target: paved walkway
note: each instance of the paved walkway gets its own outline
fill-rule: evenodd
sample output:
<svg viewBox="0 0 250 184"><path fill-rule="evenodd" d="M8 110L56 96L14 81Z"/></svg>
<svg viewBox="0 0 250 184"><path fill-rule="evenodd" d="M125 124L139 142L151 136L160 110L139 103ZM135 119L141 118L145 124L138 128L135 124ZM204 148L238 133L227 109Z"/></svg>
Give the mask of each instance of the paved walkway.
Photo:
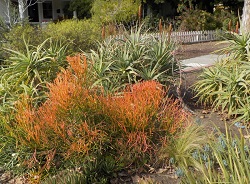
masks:
<svg viewBox="0 0 250 184"><path fill-rule="evenodd" d="M187 59L181 61L183 67L185 68L182 70L186 72L200 69L203 67L206 67L211 66L217 61L226 56L223 55L211 54L208 55L206 55L193 58Z"/></svg>

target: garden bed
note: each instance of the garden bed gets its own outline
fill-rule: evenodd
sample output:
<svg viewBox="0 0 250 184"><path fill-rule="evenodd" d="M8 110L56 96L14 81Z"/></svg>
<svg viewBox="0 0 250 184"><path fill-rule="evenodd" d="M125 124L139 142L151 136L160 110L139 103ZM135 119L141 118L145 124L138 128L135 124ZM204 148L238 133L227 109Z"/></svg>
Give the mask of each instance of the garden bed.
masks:
<svg viewBox="0 0 250 184"><path fill-rule="evenodd" d="M213 112L209 107L205 107L197 103L197 99L194 98L194 94L191 87L197 80L197 76L201 73L201 70L195 70L195 71L183 73L184 77L182 88L183 98L184 102L187 106L192 112L192 116L194 120L198 123L206 125L208 131L213 130L213 123L220 128L223 133L225 128L224 125L225 122L231 125L235 121L232 119L227 119L221 114L217 112ZM112 183L135 183L139 181L144 182L142 181L155 182L169 184L173 184L177 183L177 180L173 170L170 168L163 168L162 170L158 169L151 174L141 175L132 175L128 172L124 173L118 173L118 178L112 181ZM225 44L218 44L218 42L207 42L203 43L194 44L186 45L181 45L178 50L176 54L177 59L181 60L209 54L219 49L228 46ZM22 183L21 181L19 182L15 181L11 181L6 177L6 173L0 173L0 183ZM237 127L231 126L234 132L238 132ZM145 168L146 173L151 168Z"/></svg>

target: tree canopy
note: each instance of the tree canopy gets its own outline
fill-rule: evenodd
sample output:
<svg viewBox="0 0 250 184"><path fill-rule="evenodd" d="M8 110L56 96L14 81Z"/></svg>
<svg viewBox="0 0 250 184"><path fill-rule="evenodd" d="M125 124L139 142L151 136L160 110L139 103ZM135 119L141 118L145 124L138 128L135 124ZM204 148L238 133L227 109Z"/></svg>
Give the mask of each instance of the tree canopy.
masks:
<svg viewBox="0 0 250 184"><path fill-rule="evenodd" d="M70 0L69 10L73 11L77 11L78 17L79 18L87 18L91 17L91 11L90 11L92 7L92 4L93 0L72 0L71 2Z"/></svg>
<svg viewBox="0 0 250 184"><path fill-rule="evenodd" d="M136 16L137 16L138 11L141 1L139 0L108 0L110 1L102 0L96 0L93 2L92 9L93 18L103 23L114 22L120 22L129 21Z"/></svg>

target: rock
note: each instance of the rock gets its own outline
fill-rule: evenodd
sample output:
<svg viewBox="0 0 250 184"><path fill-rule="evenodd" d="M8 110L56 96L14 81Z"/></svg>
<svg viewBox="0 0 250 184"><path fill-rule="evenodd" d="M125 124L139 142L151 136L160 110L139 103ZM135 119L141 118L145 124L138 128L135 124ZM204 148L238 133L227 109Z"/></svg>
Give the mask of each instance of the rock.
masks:
<svg viewBox="0 0 250 184"><path fill-rule="evenodd" d="M201 110L203 111L200 113L205 114L209 114L209 111L205 110Z"/></svg>
<svg viewBox="0 0 250 184"><path fill-rule="evenodd" d="M138 175L136 175L132 177L133 184L134 183L139 183L141 179Z"/></svg>
<svg viewBox="0 0 250 184"><path fill-rule="evenodd" d="M9 172L4 172L4 173L0 175L0 183L7 183L7 180L8 182L11 178L11 173Z"/></svg>
<svg viewBox="0 0 250 184"><path fill-rule="evenodd" d="M167 171L169 169L165 169L161 168L159 169L158 169L156 173L159 174Z"/></svg>
<svg viewBox="0 0 250 184"><path fill-rule="evenodd" d="M204 119L205 117L205 115L201 115L200 118L200 119Z"/></svg>

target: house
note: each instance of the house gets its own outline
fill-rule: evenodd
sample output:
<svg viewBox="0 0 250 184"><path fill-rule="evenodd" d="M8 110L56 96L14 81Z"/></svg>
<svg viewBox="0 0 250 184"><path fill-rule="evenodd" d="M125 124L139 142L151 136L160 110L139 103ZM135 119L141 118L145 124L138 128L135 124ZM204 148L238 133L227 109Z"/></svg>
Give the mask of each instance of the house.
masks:
<svg viewBox="0 0 250 184"><path fill-rule="evenodd" d="M30 6L24 5L25 12L24 10L24 17L29 19L29 21L33 24L37 24L52 21L56 21L64 18L65 15L63 10L67 7L70 1L71 0L32 0L30 3L30 0L23 0L28 2L26 3ZM8 9L7 7L7 3L6 2L10 0L0 0L0 16L8 23L6 14ZM11 0L14 4L18 7L18 0Z"/></svg>
<svg viewBox="0 0 250 184"><path fill-rule="evenodd" d="M5 0L0 0L0 18L2 18L4 20L8 19L7 18L6 14L7 12L6 13L7 6L6 8L7 4L6 6Z"/></svg>

